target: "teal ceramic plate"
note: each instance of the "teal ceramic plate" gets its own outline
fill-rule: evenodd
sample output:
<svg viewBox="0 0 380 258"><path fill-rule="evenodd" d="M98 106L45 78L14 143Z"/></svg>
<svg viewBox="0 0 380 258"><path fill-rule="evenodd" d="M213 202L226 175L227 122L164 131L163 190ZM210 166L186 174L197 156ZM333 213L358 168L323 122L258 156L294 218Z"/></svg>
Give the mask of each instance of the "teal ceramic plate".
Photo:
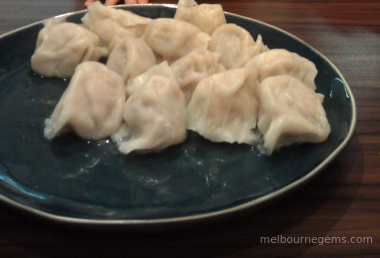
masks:
<svg viewBox="0 0 380 258"><path fill-rule="evenodd" d="M43 24L39 22L0 36L0 200L29 213L56 222L98 225L134 225L184 222L216 217L258 206L279 197L309 180L324 168L346 145L354 130L356 114L353 95L344 78L334 65L316 50L290 34L267 24L237 15L226 13L228 22L237 24L247 29L256 38L260 33L269 48L283 48L296 52L315 63L319 72L316 79L317 91L325 95L324 106L333 131L327 141L321 144L304 144L283 149L269 157L259 155L257 150L247 145L212 143L203 139L194 133L190 133L186 142L155 154L121 156L114 145L109 139L96 142L83 141L74 135L67 135L50 142L43 138L43 120L49 116L68 83L64 80L37 76L31 71L30 58L34 51L37 35ZM176 6L160 5L119 6L147 17L173 17ZM79 22L85 11L63 15L68 21Z"/></svg>

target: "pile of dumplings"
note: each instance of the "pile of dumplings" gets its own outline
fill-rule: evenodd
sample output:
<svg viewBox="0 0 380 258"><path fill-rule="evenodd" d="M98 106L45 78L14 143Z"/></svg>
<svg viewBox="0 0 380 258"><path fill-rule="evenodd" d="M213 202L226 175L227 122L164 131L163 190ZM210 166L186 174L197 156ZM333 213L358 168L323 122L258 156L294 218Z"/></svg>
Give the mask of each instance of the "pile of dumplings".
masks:
<svg viewBox="0 0 380 258"><path fill-rule="evenodd" d="M325 141L330 133L330 127L322 104L324 95L315 92L316 88L314 81L318 71L311 61L284 49L267 49L260 34L255 41L250 33L238 25L227 23L221 4L198 4L192 0L180 0L174 18L146 18L125 10L107 7L98 2L91 3L80 25L57 19L50 20L39 33L35 52L31 59L32 69L38 74L48 77L70 78L70 82L50 117L45 120L44 135L49 140L71 131L85 139L96 141L110 136L122 154L160 150L184 142L190 129L212 141L256 145L261 153L269 155L283 146L302 142L319 143Z"/></svg>

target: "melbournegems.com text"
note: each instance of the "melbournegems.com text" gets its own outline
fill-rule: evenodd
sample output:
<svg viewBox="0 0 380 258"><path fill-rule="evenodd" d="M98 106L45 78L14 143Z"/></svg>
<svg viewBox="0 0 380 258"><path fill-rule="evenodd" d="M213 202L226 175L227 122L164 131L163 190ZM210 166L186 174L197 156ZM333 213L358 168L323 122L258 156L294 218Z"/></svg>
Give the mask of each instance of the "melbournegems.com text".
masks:
<svg viewBox="0 0 380 258"><path fill-rule="evenodd" d="M260 244L312 244L316 245L335 244L373 244L373 238L368 236L353 236L349 237L343 236L323 236L319 237L313 236L291 236L278 235L269 237L267 236L260 237Z"/></svg>

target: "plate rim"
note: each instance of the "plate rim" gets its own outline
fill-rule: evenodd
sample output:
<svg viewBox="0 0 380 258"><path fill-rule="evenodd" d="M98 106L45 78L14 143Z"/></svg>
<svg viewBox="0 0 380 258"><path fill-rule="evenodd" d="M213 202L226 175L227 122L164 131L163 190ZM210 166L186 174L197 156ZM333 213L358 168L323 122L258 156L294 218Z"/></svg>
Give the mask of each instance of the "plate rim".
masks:
<svg viewBox="0 0 380 258"><path fill-rule="evenodd" d="M278 27L246 16L224 11L225 14L254 22L265 26L273 30L276 30L307 46L311 50L323 59L335 71L342 81L349 95L352 108L351 122L349 130L343 141L316 167L303 176L283 187L265 195L249 201L227 208L223 208L219 210L197 214L163 218L135 219L98 219L78 218L59 215L28 206L28 205L18 202L0 194L0 201L22 212L25 212L38 218L52 222L61 224L95 226L128 226L161 225L174 224L188 222L202 221L207 219L223 217L250 209L258 208L267 203L276 200L306 184L326 167L331 162L336 158L347 145L351 139L354 133L357 121L357 110L355 98L349 85L343 75L333 63L323 54L308 43L294 35ZM53 18L58 18L67 17L87 12L86 9L58 15L35 22L29 24L0 35L0 40L10 35L14 34L45 22ZM159 7L177 9L177 4L152 4L118 5L110 6L113 8L129 10L129 7Z"/></svg>

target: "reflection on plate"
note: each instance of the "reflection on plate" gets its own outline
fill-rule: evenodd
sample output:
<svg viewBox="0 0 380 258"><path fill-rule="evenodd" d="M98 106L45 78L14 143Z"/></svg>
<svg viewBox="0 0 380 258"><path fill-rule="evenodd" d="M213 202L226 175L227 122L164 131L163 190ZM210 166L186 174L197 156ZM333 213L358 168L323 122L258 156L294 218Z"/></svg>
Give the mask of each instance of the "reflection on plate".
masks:
<svg viewBox="0 0 380 258"><path fill-rule="evenodd" d="M285 48L307 58L315 63L319 72L316 79L317 91L325 95L324 105L332 130L330 137L323 144L306 144L283 149L269 157L259 155L257 150L247 145L212 143L191 132L185 144L171 147L157 154L133 154L126 156L120 155L113 143L107 139L97 142L84 141L73 135L67 135L50 142L43 138L43 120L50 115L69 81L53 78L43 78L34 74L30 67L30 58L33 53L38 32L43 26L41 22L30 25L0 37L0 200L35 215L52 221L77 224L126 225L154 224L190 221L228 214L267 202L306 182L315 175L342 150L353 133L356 115L354 99L350 89L341 74L325 57L303 42L282 30L248 18L226 13L227 21L238 24L248 30L256 40L259 33L269 48ZM119 6L147 17L173 17L175 10L174 6L154 5ZM69 21L79 22L85 11L65 15Z"/></svg>

